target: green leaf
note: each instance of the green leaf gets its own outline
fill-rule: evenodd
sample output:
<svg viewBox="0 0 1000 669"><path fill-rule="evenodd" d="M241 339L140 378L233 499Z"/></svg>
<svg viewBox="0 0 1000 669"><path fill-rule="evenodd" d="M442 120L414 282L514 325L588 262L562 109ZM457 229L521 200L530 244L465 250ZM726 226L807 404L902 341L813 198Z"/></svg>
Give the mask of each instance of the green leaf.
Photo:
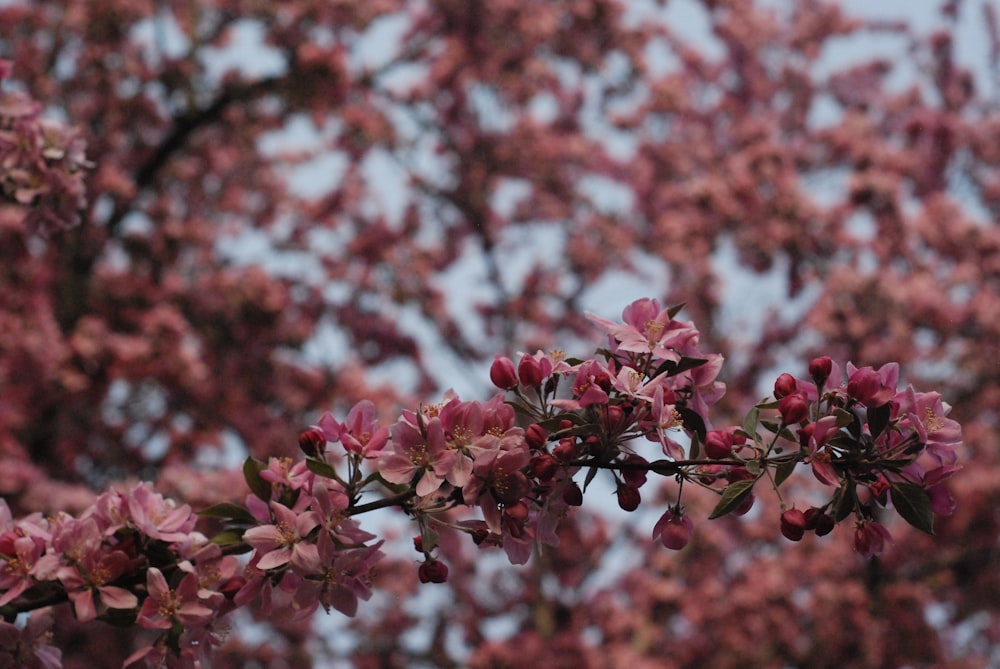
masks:
<svg viewBox="0 0 1000 669"><path fill-rule="evenodd" d="M798 458L789 458L778 463L775 468L774 477L774 481L775 487L780 486L794 471L798 463Z"/></svg>
<svg viewBox="0 0 1000 669"><path fill-rule="evenodd" d="M922 487L913 483L899 482L892 485L890 489L892 504L901 517L914 527L930 535L934 535L933 524L934 517L929 497Z"/></svg>
<svg viewBox="0 0 1000 669"><path fill-rule="evenodd" d="M692 460L698 460L701 454L701 441L697 433L693 433L691 437L691 442L688 453L688 458Z"/></svg>
<svg viewBox="0 0 1000 669"><path fill-rule="evenodd" d="M756 434L756 429L759 419L759 409L755 406L747 413L743 421L743 429L746 434L751 435Z"/></svg>
<svg viewBox="0 0 1000 669"><path fill-rule="evenodd" d="M243 535L242 531L236 530L226 530L218 534L211 538L210 542L225 548L229 547L244 546L246 547L234 552L230 547L230 553L238 553L247 552L252 549L250 546L243 544Z"/></svg>
<svg viewBox="0 0 1000 669"><path fill-rule="evenodd" d="M590 467L585 478L583 489L585 493L589 485L593 480L595 478L598 471L598 467Z"/></svg>
<svg viewBox="0 0 1000 669"><path fill-rule="evenodd" d="M212 505L198 512L198 515L203 516L223 518L252 523L258 522L247 509L240 505L228 502L223 502Z"/></svg>
<svg viewBox="0 0 1000 669"><path fill-rule="evenodd" d="M885 429L889 423L891 412L891 403L887 403L879 407L873 408L868 408L867 413L867 420L870 432L873 438L877 438Z"/></svg>
<svg viewBox="0 0 1000 669"><path fill-rule="evenodd" d="M748 472L756 477L760 475L761 469L760 462L757 460L750 460L745 463L745 467Z"/></svg>
<svg viewBox="0 0 1000 669"><path fill-rule="evenodd" d="M780 404L780 400L772 399L768 398L764 398L754 406L759 410L768 410L777 409Z"/></svg>
<svg viewBox="0 0 1000 669"><path fill-rule="evenodd" d="M853 484L845 483L839 490L835 497L836 499L834 517L837 523L843 520L854 511L856 499L855 489Z"/></svg>
<svg viewBox="0 0 1000 669"><path fill-rule="evenodd" d="M244 461L243 468L243 474L249 488L257 497L266 502L270 502L271 492L271 484L260 477L260 473L268 467L266 463L251 456Z"/></svg>
<svg viewBox="0 0 1000 669"><path fill-rule="evenodd" d="M726 515L739 507L752 492L756 479L737 481L729 484L723 492L720 500L710 515L708 519L715 519Z"/></svg>
<svg viewBox="0 0 1000 669"><path fill-rule="evenodd" d="M686 407L680 407L677 410L681 417L684 428L690 432L697 435L699 439L705 441L707 434L707 429L704 420L701 415L693 410Z"/></svg>
<svg viewBox="0 0 1000 669"><path fill-rule="evenodd" d="M776 421L764 419L760 419L760 425L767 430L773 434L778 432L780 428L780 424Z"/></svg>
<svg viewBox="0 0 1000 669"><path fill-rule="evenodd" d="M336 470L329 464L316 458L308 457L306 460L307 467L310 471L319 476L330 479L339 480Z"/></svg>

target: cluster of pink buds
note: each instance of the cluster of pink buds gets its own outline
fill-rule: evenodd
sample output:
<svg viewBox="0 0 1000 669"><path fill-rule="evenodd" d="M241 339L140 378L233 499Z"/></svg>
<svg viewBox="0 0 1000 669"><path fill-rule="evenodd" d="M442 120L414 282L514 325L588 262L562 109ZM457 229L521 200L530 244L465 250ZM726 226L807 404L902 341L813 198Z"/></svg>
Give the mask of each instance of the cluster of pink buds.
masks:
<svg viewBox="0 0 1000 669"><path fill-rule="evenodd" d="M58 655L41 641L39 614L18 628L18 615L68 601L80 620L100 619L154 630L158 637L128 660L134 666L189 666L219 643L224 615L257 600L267 611L297 618L310 615L320 606L350 615L372 594L372 571L383 554L379 538L360 527L359 516L376 509L399 508L416 524L417 575L422 583L446 582L450 568L436 555L441 532L463 532L480 548L501 548L513 564L527 563L537 545L556 544L559 523L582 499L596 476L608 476L620 508L631 512L642 504L641 490L651 474L675 478L678 494L652 528L652 536L667 548L681 550L694 538L694 524L679 498L688 485L702 487L719 496L710 518L747 512L754 503L756 483L765 480L781 500L780 533L797 542L809 531L822 536L853 515L855 549L865 557L879 553L891 539L878 514L890 507L915 527L931 533L934 515L950 513L954 503L941 483L955 472L961 433L938 394L897 389L898 366L841 369L827 357L811 361L808 381L783 373L774 384L774 398L755 405L740 426L713 429L706 413L722 395L721 356L699 350L699 333L691 323L675 319L681 307L662 309L655 300L641 299L625 308L622 324L589 316L609 337L594 359L570 359L557 351L496 358L489 374L501 392L485 402L462 400L449 392L441 403L404 411L391 426L379 425L372 401L355 404L342 423L328 412L298 438L305 460L248 458L243 469L250 492L243 505L221 503L200 512L224 525L210 540L195 530L196 515L141 486L125 494L109 491L81 518L0 517L0 636L0 656L33 652L49 666L58 666ZM806 465L829 492L828 502L801 510L781 499L781 487L799 464Z"/></svg>

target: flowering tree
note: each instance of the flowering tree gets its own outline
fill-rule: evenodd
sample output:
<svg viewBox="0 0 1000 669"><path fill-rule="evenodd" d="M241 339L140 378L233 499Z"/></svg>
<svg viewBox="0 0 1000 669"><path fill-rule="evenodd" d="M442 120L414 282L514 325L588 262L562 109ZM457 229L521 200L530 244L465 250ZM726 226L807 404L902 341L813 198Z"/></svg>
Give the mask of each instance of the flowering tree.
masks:
<svg viewBox="0 0 1000 669"><path fill-rule="evenodd" d="M943 5L943 29L930 35L849 18L833 3L706 2L691 7L706 25L707 49L687 41L668 11L650 4L581 0L536 5L514 2L133 3L7 2L0 9L0 56L11 61L1 111L0 484L8 511L3 518L3 652L68 666L190 660L195 649L215 649L214 666L310 664L310 611L321 606L356 614L351 655L356 666L503 666L526 653L579 667L674 661L679 665L897 666L933 662L983 667L995 651L995 368L996 144L994 96L956 57L954 24L974 6ZM782 277L779 306L756 331L729 316L721 286L737 270ZM912 56L828 68L823 49L872 30ZM663 279L656 301L634 302L619 325L594 288L621 274ZM417 562L360 524L376 507L402 508L416 524ZM606 516L563 513L585 496L600 499L602 481L616 509L657 510L646 524L609 525ZM382 599L446 577L451 606L414 611ZM222 638L225 614L268 620L277 636ZM595 321L611 340L587 360L515 353L560 346L580 356ZM517 563L545 544L521 570L492 572L481 556L493 545ZM922 531L953 504L933 543L891 521L888 510ZM488 368L509 405L457 371ZM961 421L972 467L952 479L957 434ZM949 418L939 395L906 390L892 361L920 388L937 388L956 408ZM597 569L617 545L634 553L626 567ZM778 552L781 542L827 532L838 521L849 528ZM248 458L242 472L210 466L233 451ZM514 631L489 634L487 623L502 618ZM798 464L815 476L788 476Z"/></svg>

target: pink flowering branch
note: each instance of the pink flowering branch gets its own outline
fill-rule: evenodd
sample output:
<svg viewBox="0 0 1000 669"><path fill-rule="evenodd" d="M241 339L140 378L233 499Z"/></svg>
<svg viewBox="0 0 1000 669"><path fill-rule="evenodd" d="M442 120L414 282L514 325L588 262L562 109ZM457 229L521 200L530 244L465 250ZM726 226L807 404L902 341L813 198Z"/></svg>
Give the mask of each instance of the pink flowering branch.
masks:
<svg viewBox="0 0 1000 669"><path fill-rule="evenodd" d="M636 511L649 475L675 478L679 493L653 526L651 536L670 549L684 549L696 529L681 500L686 489L699 486L719 496L709 519L749 511L761 480L781 499L780 533L796 542L810 531L822 535L853 516L855 550L865 558L880 553L892 537L879 520L880 509L892 509L913 526L932 534L934 516L951 513L954 504L942 483L954 473L961 431L938 394L898 388L898 365L844 369L825 356L810 362L808 380L783 373L775 382L773 397L752 406L740 427L712 428L707 413L725 390L720 380L721 356L699 350L695 325L675 319L681 308L661 309L656 300L642 299L625 308L622 324L590 317L608 336L608 344L589 360L568 359L562 352L523 354L518 363L498 356L489 377L503 392L482 403L447 395L442 403L405 411L391 427L379 425L371 401L358 402L342 423L328 413L298 438L305 460L247 458L243 473L250 490L243 504L219 503L199 513L223 524L211 538L196 529L198 514L157 494L147 485L103 494L81 516L29 517L15 521L0 504L0 612L9 624L23 613L70 601L76 617L150 629L155 639L128 659L125 666L189 666L196 652L204 658L219 641L225 615L254 601L267 613L303 618L321 607L352 615L372 594L371 570L382 557L382 540L360 526L364 513L398 507L417 524L414 548L424 557L417 570L421 583L447 581L450 568L436 555L442 531L463 533L482 549L502 548L513 564L527 563L536 546L557 544L556 530L598 475L610 475L621 509ZM787 502L783 486L799 465L806 465L828 494L826 502L803 509Z"/></svg>

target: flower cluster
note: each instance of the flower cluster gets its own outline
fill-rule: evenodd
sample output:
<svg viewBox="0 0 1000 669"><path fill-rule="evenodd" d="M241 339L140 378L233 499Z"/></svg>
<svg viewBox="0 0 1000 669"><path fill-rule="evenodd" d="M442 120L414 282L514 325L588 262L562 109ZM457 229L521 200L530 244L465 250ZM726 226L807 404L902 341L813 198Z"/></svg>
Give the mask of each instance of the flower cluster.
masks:
<svg viewBox="0 0 1000 669"><path fill-rule="evenodd" d="M87 203L83 174L91 165L84 155L84 142L75 130L59 122L40 118L41 105L24 93L0 91L0 204L5 200L16 205L23 212L24 224L29 231L45 233L78 224L80 212ZM10 74L11 62L0 60L0 84Z"/></svg>
<svg viewBox="0 0 1000 669"><path fill-rule="evenodd" d="M468 401L448 393L441 403L404 411L392 426L379 425L372 401L360 401L341 422L328 412L298 438L305 460L247 458L243 473L250 490L243 505L220 503L200 512L224 524L211 540L195 529L197 516L141 485L126 493L107 492L81 517L0 517L0 610L7 622L0 632L13 639L0 652L35 652L43 666L58 666L58 658L44 642L37 615L22 628L11 625L19 614L68 601L81 621L98 619L154 630L159 636L130 657L126 666L196 666L224 637L224 617L234 609L259 601L264 611L300 619L321 607L352 615L372 593L372 572L383 553L377 536L362 529L357 517L375 509L398 507L416 523L415 549L422 555L417 574L423 583L446 582L450 570L436 553L441 532L464 532L480 548L500 547L513 564L527 563L537 545L557 545L559 524L598 475L611 477L619 507L632 512L642 504L641 490L651 474L675 478L679 493L652 528L652 536L669 549L682 549L692 540L695 524L680 500L688 486L701 487L719 496L710 518L749 510L757 483L765 480L781 499L783 484L799 464L808 466L830 496L827 502L801 510L782 501L781 534L799 541L808 530L822 535L853 514L856 552L871 557L892 538L878 519L878 508L890 507L915 527L931 533L934 515L950 513L954 504L941 483L955 472L960 431L938 394L897 389L898 367L841 369L827 357L811 361L808 381L783 373L775 383L774 397L752 407L741 426L713 429L706 413L722 395L721 356L699 350L699 333L692 323L675 319L681 307L662 309L655 300L641 299L626 307L621 324L589 316L609 337L594 359L572 359L557 351L496 358L489 375L501 392L486 401Z"/></svg>

